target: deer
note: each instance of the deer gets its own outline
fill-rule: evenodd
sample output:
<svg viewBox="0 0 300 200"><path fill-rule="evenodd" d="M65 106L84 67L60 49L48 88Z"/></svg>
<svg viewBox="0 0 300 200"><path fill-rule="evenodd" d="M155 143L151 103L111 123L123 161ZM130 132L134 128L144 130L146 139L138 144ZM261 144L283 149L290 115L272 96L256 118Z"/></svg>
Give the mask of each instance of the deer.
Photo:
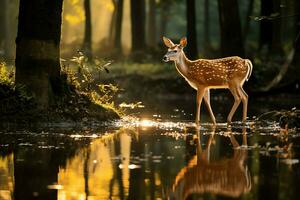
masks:
<svg viewBox="0 0 300 200"><path fill-rule="evenodd" d="M216 125L216 120L211 107L210 100L210 89L229 89L234 98L234 103L227 118L227 122L230 126L232 118L238 107L241 102L243 103L243 113L242 120L245 124L247 117L248 96L243 87L244 82L249 80L252 73L253 66L251 61L248 59L244 59L237 56L227 57L216 59L205 59L189 60L183 50L187 43L186 37L182 37L179 44L174 44L169 38L163 37L164 44L168 47L168 51L163 57L163 61L166 62L173 61L179 74L184 77L191 87L197 90L196 105L196 117L195 121L196 125L199 125L200 119L200 110L203 97L211 119L213 124Z"/></svg>
<svg viewBox="0 0 300 200"><path fill-rule="evenodd" d="M232 132L231 128L228 128L226 137L229 137L231 143L233 148L233 155L229 157L216 160L212 160L210 155L211 151L211 145L215 146L214 142L215 128L207 141L205 150L202 147L200 129L196 129L198 138L197 139L197 144L196 155L192 157L185 167L180 170L176 176L173 184L171 188L167 193L167 199L172 200L183 200L188 199L188 197L194 194L202 195L208 193L233 198L238 198L250 192L252 187L251 175L248 169L246 162L248 157L247 142L246 128L243 126L242 133L242 145L239 144Z"/></svg>

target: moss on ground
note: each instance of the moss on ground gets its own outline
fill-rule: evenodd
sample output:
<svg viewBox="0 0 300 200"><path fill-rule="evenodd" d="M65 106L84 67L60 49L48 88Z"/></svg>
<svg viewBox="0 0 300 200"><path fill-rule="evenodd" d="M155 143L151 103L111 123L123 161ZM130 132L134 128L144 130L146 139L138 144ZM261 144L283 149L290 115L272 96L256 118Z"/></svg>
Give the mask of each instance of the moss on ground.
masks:
<svg viewBox="0 0 300 200"><path fill-rule="evenodd" d="M0 121L3 123L59 123L63 122L76 123L97 123L104 121L116 119L120 118L120 115L114 110L100 105L94 102L86 95L80 93L75 90L69 92L60 97L55 98L54 103L46 109L38 109L34 98L25 92L25 87L16 87L11 85L0 83Z"/></svg>

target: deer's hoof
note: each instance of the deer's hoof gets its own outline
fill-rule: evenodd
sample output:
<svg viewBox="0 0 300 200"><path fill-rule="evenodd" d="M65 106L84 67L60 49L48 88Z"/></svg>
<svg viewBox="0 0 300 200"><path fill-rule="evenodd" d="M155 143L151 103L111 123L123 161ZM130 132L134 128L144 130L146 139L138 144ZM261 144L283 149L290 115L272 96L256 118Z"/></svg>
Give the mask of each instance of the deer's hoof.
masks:
<svg viewBox="0 0 300 200"><path fill-rule="evenodd" d="M227 121L227 127L231 127L232 122L228 120Z"/></svg>

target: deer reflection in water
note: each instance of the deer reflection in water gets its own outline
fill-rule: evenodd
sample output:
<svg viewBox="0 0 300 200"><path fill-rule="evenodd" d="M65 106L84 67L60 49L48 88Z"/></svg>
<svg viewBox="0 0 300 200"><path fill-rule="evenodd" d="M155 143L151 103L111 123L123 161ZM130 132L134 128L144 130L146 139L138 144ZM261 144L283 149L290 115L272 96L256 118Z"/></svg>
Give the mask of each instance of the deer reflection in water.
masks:
<svg viewBox="0 0 300 200"><path fill-rule="evenodd" d="M247 149L243 147L247 145L246 128L243 128L243 146L241 147L232 133L230 128L229 131L228 136L234 149L233 157L217 161L210 161L210 153L213 142L215 130L213 130L213 134L211 134L206 145L206 149L202 149L200 138L200 131L198 130L197 154L190 160L187 166L182 169L177 175L170 193L168 199L175 200L183 200L194 194L201 194L208 193L230 197L239 197L244 194L249 192L251 189L251 178L245 162L247 158Z"/></svg>

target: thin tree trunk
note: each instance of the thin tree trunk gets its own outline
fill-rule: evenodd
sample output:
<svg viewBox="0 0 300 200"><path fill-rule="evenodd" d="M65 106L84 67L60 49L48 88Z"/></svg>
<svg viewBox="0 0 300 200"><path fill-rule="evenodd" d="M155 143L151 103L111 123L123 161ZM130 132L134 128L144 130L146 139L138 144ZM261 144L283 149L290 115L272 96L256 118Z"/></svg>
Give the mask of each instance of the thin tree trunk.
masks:
<svg viewBox="0 0 300 200"><path fill-rule="evenodd" d="M84 179L84 187L86 198L84 199L88 200L89 194L90 196L89 187L89 164L90 160L91 148L89 145L86 150L86 152L85 156L83 169Z"/></svg>
<svg viewBox="0 0 300 200"><path fill-rule="evenodd" d="M83 49L84 53L87 57L90 60L92 57L92 30L91 15L90 0L84 0L85 19L85 29L83 45Z"/></svg>
<svg viewBox="0 0 300 200"><path fill-rule="evenodd" d="M132 38L132 53L134 54L138 53L138 54L142 53L145 49L145 0L131 0L131 18Z"/></svg>
<svg viewBox="0 0 300 200"><path fill-rule="evenodd" d="M276 20L273 20L272 23L272 31L273 31L271 47L272 51L276 53L283 54L282 43L281 37L281 33L282 19L280 18ZM273 8L273 13L280 15L281 15L281 10L280 6L281 4L281 0L273 0L274 3Z"/></svg>
<svg viewBox="0 0 300 200"><path fill-rule="evenodd" d="M270 19L266 18L266 19L261 20L260 29L260 39L259 48L262 49L263 47L267 47L270 52L277 53L283 53L282 49L281 38L281 20L280 18L276 19ZM265 17L269 17L272 15L280 15L280 0L261 0L261 16Z"/></svg>
<svg viewBox="0 0 300 200"><path fill-rule="evenodd" d="M210 33L210 19L209 4L209 0L204 0L204 37L203 35L204 41L204 47L205 51L208 50L208 52L211 48Z"/></svg>
<svg viewBox="0 0 300 200"><path fill-rule="evenodd" d="M187 23L187 39L188 41L186 49L187 49L187 54L188 58L192 59L196 59L198 57L197 42L196 20L196 15L195 11L196 7L195 4L195 0L186 0L186 5Z"/></svg>
<svg viewBox="0 0 300 200"><path fill-rule="evenodd" d="M109 43L111 47L114 47L115 45L116 25L116 15L118 11L117 10L117 1L119 0L112 0L113 6L114 4L114 9L112 15L110 23L109 36Z"/></svg>
<svg viewBox="0 0 300 200"><path fill-rule="evenodd" d="M0 56L4 56L5 58L5 52L4 48L5 42L6 25L5 20L6 22L6 10L7 12L6 4L6 0L1 0L0 3L0 25L1 29L0 34Z"/></svg>
<svg viewBox="0 0 300 200"><path fill-rule="evenodd" d="M220 27L221 39L221 47L222 55L225 56L234 56L232 55L244 56L245 52L244 47L242 36L241 25L237 0L218 0L219 12Z"/></svg>
<svg viewBox="0 0 300 200"><path fill-rule="evenodd" d="M123 11L123 0L118 0L117 5L116 23L115 34L115 44L114 44L116 49L118 52L122 52L121 38L122 32L122 27Z"/></svg>
<svg viewBox="0 0 300 200"><path fill-rule="evenodd" d="M157 43L156 36L157 32L156 27L156 4L155 0L149 0L149 8L148 27L147 31L148 33L148 43L150 47L155 48L156 46L156 41Z"/></svg>
<svg viewBox="0 0 300 200"><path fill-rule="evenodd" d="M247 11L245 22L244 31L243 30L244 36L244 42L246 41L249 30L251 17L250 19L250 17L253 11L254 5L254 0L250 0Z"/></svg>
<svg viewBox="0 0 300 200"><path fill-rule="evenodd" d="M270 20L262 20L260 24L260 33L259 44L259 48L262 49L265 45L268 46L270 45L272 38L272 24ZM261 0L261 6L260 15L263 16L270 16L272 12L272 1L270 0L269 1L265 0Z"/></svg>
<svg viewBox="0 0 300 200"><path fill-rule="evenodd" d="M20 0L19 12L18 31L16 41L16 58L15 62L16 68L16 83L26 85L36 98L37 102L40 107L46 107L50 104L52 97L56 94L59 87L58 85L60 78L60 44L61 28L62 0L33 0L29 1L25 0Z"/></svg>

